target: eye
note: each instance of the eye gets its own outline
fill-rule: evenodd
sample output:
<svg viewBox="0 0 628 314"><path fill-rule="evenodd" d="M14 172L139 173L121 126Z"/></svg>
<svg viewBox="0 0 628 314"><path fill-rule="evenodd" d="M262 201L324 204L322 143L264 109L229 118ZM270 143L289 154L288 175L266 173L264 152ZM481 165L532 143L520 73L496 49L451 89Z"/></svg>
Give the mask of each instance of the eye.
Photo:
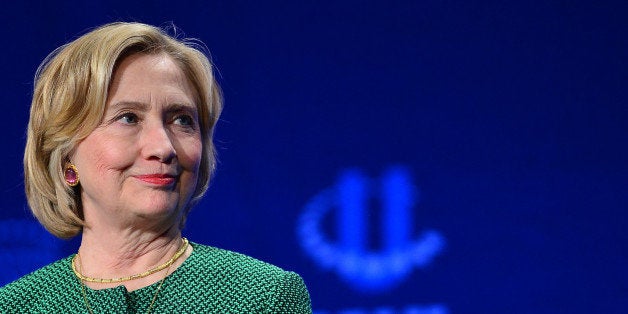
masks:
<svg viewBox="0 0 628 314"><path fill-rule="evenodd" d="M188 115L182 114L184 115L179 115L175 117L174 121L174 125L175 124L188 127L194 127L195 123L194 118L189 115Z"/></svg>
<svg viewBox="0 0 628 314"><path fill-rule="evenodd" d="M137 115L133 113L128 112L121 115L117 118L117 120L125 124L135 124L139 122L139 119Z"/></svg>

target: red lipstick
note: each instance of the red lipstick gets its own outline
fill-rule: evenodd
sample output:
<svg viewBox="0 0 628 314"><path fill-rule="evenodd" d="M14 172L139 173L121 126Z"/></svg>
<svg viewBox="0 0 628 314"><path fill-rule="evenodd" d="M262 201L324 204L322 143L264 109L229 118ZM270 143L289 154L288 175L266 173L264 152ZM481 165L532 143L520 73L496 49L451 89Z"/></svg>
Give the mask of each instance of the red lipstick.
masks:
<svg viewBox="0 0 628 314"><path fill-rule="evenodd" d="M176 179L173 175L165 174L149 174L147 175L140 175L134 176L138 179L144 182L155 185L162 186L166 186L170 185L174 183Z"/></svg>

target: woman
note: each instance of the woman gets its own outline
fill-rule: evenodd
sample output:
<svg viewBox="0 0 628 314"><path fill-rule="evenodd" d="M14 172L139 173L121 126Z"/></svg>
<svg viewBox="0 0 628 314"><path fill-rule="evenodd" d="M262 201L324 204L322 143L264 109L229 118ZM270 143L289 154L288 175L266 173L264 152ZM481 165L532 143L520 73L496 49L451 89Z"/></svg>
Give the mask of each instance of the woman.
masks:
<svg viewBox="0 0 628 314"><path fill-rule="evenodd" d="M94 30L53 52L39 68L36 77L24 159L26 192L30 207L37 219L54 235L65 239L81 234L81 244L77 253L38 270L0 289L0 308L9 312L104 313L311 313L307 289L298 275L243 255L190 242L180 235L189 210L206 191L215 162L212 140L214 126L221 112L221 96L208 59L191 43L168 36L161 29L138 23L113 23Z"/></svg>

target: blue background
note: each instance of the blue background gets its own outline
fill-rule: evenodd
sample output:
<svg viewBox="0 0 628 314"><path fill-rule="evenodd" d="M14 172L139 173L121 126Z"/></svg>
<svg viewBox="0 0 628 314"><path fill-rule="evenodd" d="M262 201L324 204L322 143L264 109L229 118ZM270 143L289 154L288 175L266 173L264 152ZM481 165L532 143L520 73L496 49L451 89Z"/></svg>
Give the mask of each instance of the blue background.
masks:
<svg viewBox="0 0 628 314"><path fill-rule="evenodd" d="M194 1L146 1L13 1L2 4L0 18L2 83L0 93L3 114L0 192L0 285L75 251L79 241L54 240L39 228L28 211L23 190L22 157L34 71L48 53L94 26L118 20L133 20L158 25L173 23L190 37L200 38L210 48L227 101L216 135L220 164L207 196L191 214L184 234L193 241L238 251L300 273L308 284L315 310L321 313L399 313L624 313L628 307L627 233L628 140L626 83L628 79L628 11L624 2L598 1ZM344 282L335 271L319 267L301 247L297 233L299 218L308 202L323 190L335 184L345 169L359 169L376 181L387 168L397 165L407 168L421 197L413 209L413 233L418 236L426 229L436 230L445 238L445 248L427 267L415 268L403 281L387 290L365 293ZM325 230L333 240L333 215L328 216ZM377 221L378 207L376 198L368 216Z"/></svg>

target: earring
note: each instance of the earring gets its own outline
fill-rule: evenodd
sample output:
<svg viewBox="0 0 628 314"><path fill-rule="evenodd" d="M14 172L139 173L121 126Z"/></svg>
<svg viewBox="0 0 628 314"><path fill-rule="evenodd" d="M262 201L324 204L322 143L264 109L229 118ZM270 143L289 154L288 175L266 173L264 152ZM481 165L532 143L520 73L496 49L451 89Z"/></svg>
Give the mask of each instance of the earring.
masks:
<svg viewBox="0 0 628 314"><path fill-rule="evenodd" d="M79 177L77 168L72 164L70 163L65 166L64 173L65 180L68 185L72 187L73 187L79 184Z"/></svg>

